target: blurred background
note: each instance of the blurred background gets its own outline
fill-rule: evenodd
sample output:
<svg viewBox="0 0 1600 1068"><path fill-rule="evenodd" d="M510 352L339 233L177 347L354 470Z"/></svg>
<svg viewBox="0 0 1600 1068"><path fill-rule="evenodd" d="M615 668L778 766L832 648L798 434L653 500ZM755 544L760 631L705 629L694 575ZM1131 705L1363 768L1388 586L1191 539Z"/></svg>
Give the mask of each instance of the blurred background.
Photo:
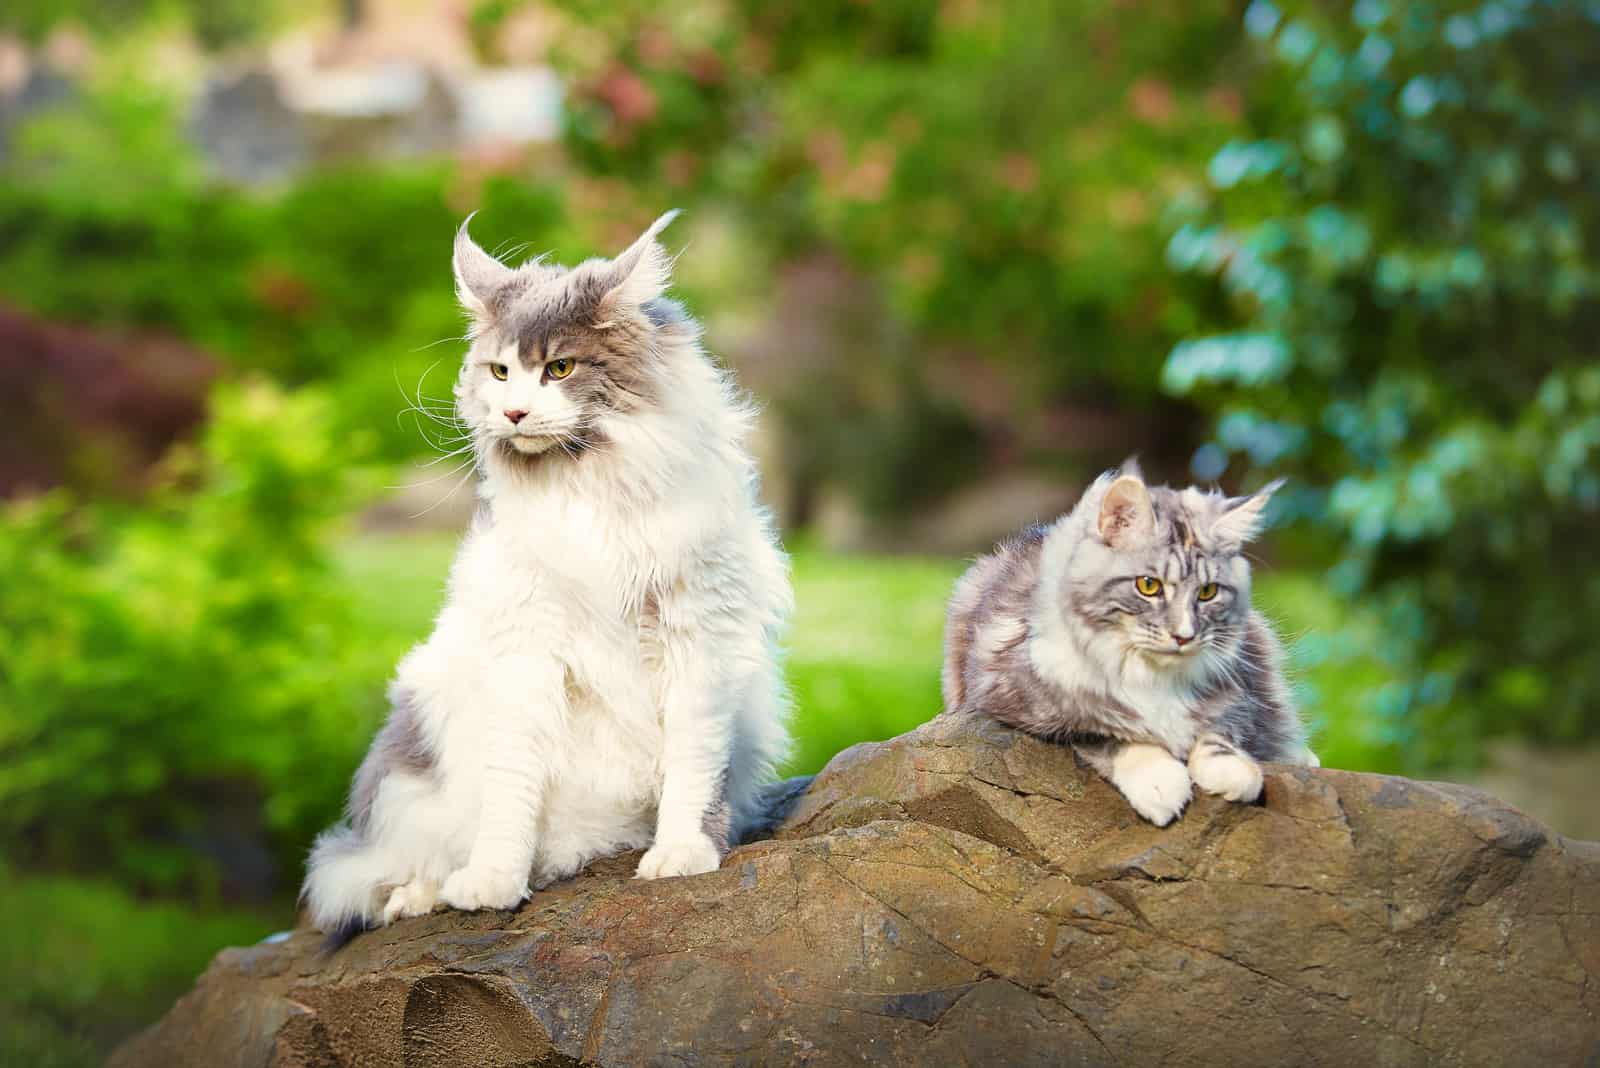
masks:
<svg viewBox="0 0 1600 1068"><path fill-rule="evenodd" d="M943 599L968 558L1008 531L1066 508L1091 475L1137 451L1152 478L1244 490L1289 474L1259 556L1257 600L1291 640L1298 688L1325 764L1476 782L1573 834L1599 838L1600 406L1600 6L1592 1L944 0L449 0L8 0L0 9L0 924L0 1063L89 1065L183 990L216 949L290 926L305 847L339 813L346 784L383 712L382 687L398 655L427 632L473 491L426 406L446 403L464 345L447 262L453 228L471 210L478 241L512 256L612 254L668 206L688 209L671 231L680 293L707 325L709 345L762 401L765 485L793 553L799 606L790 649L798 744L791 771L814 771L843 746L907 730L936 712Z"/></svg>

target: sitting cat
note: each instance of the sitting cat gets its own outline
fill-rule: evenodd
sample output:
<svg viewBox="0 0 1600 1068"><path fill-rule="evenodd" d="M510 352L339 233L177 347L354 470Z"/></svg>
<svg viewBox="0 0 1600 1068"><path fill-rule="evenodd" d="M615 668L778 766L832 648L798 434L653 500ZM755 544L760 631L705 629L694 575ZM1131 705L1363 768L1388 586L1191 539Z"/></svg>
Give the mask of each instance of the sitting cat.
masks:
<svg viewBox="0 0 1600 1068"><path fill-rule="evenodd" d="M478 462L481 509L458 552L434 632L400 662L390 693L392 710L353 782L346 821L318 838L303 891L315 926L339 934L429 911L438 902L461 909L514 907L534 888L572 875L597 856L648 846L636 872L642 878L695 874L716 868L729 843L768 814L776 796L765 781L787 747L786 708L776 641L792 605L787 564L757 493L757 473L745 443L754 413L700 346L698 326L663 294L671 261L655 239L669 213L613 261L591 260L569 270L535 260L512 270L479 248L461 227L453 256L458 295L472 319L471 343L456 388L456 408Z"/></svg>
<svg viewBox="0 0 1600 1068"><path fill-rule="evenodd" d="M943 688L946 711L980 713L1038 737L1070 743L1096 770L1118 788L1142 817L1161 827L1176 819L1191 797L1192 784L1233 801L1254 802L1263 787L1259 760L1315 764L1282 674L1280 645L1267 621L1250 607L1250 566L1242 550L1258 529L1262 509L1280 482L1244 499L1147 485L1132 461L1096 480L1072 511L1049 525L1028 530L977 561L955 588L947 619Z"/></svg>

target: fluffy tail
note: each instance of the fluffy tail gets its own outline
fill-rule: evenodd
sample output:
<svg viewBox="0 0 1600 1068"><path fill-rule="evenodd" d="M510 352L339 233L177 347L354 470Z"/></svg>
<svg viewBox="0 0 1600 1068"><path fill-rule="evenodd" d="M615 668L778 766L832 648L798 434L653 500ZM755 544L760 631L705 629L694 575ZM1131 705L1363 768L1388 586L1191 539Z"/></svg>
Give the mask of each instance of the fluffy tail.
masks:
<svg viewBox="0 0 1600 1068"><path fill-rule="evenodd" d="M806 793L814 779L815 775L806 775L764 784L758 788L753 812L738 831L737 842L742 843L769 836L782 824L801 797Z"/></svg>
<svg viewBox="0 0 1600 1068"><path fill-rule="evenodd" d="M388 864L375 846L350 827L342 825L327 830L315 842L308 863L308 874L300 896L307 904L313 926L327 934L324 950L336 949L373 923L381 906L378 900L380 887L391 878Z"/></svg>

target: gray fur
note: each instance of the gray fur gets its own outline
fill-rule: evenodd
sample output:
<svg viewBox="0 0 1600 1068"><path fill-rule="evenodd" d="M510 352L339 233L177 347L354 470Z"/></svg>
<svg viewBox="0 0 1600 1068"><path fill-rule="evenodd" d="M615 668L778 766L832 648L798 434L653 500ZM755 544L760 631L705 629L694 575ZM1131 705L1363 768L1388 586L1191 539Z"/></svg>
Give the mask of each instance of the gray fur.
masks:
<svg viewBox="0 0 1600 1068"><path fill-rule="evenodd" d="M421 777L433 775L436 756L420 728L415 694L407 689L395 686L390 693L391 711L355 775L350 796L348 816L351 826L358 832L366 832L373 803L384 780L391 774L399 772Z"/></svg>
<svg viewBox="0 0 1600 1068"><path fill-rule="evenodd" d="M732 812L728 794L728 777L726 768L719 776L712 793L712 799L702 818L702 830L716 845L719 855L725 855L731 843L732 831Z"/></svg>
<svg viewBox="0 0 1600 1068"><path fill-rule="evenodd" d="M1171 680L1201 744L1225 747L1263 761L1300 761L1310 756L1284 677L1281 646L1264 618L1249 607L1250 567L1243 551L1271 487L1256 496L1232 499L1194 489L1147 487L1132 463L1095 481L1074 510L1050 526L1028 529L977 561L955 587L947 618L943 691L947 712L983 715L1042 738L1073 744L1084 759L1105 775L1123 743L1172 744L1135 709L1110 696L1100 680L1125 678L1133 660L1144 676ZM1134 582L1141 575L1161 580L1159 596L1143 596ZM1083 666L1082 680L1042 667L1043 663ZM1203 602L1198 593L1215 583L1215 596Z"/></svg>
<svg viewBox="0 0 1600 1068"><path fill-rule="evenodd" d="M770 836L786 819L813 783L815 775L803 775L763 785L760 791L756 812L738 829L737 844L746 843Z"/></svg>

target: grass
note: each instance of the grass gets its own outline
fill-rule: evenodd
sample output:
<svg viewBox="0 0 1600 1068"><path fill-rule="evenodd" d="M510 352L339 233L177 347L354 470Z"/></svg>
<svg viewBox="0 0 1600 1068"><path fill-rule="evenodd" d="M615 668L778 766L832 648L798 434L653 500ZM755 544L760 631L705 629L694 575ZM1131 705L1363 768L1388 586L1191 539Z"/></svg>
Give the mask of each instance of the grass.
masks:
<svg viewBox="0 0 1600 1068"><path fill-rule="evenodd" d="M787 670L795 701L795 748L788 773L815 772L838 751L857 742L887 738L914 727L940 711L939 680L944 609L952 585L968 561L941 557L841 555L801 546L792 553L797 610L789 640ZM1276 622L1292 652L1292 671L1324 764L1368 770L1395 770L1394 749L1381 721L1365 712L1366 696L1385 680L1382 667L1358 654L1362 627L1350 635L1348 606L1328 592L1317 574L1290 571L1262 573L1256 582L1255 603ZM398 653L427 634L443 594L445 576L458 539L452 534L365 534L345 544L339 563L357 593L362 623Z"/></svg>
<svg viewBox="0 0 1600 1068"><path fill-rule="evenodd" d="M789 641L787 670L795 700L795 749L787 773L815 772L839 750L860 741L887 738L921 723L939 711L939 674L944 606L950 588L966 562L947 558L846 556L802 549L793 555L797 610ZM427 635L443 594L444 580L457 541L455 534L365 534L345 544L339 563L357 594L361 625L398 652Z"/></svg>
<svg viewBox="0 0 1600 1068"><path fill-rule="evenodd" d="M19 876L0 870L0 969L0 1064L44 1068L76 1068L99 1064L111 1045L157 1016L188 987L221 945L254 943L282 924L287 917L241 911L196 910L191 904L143 902L113 884L66 877Z"/></svg>

